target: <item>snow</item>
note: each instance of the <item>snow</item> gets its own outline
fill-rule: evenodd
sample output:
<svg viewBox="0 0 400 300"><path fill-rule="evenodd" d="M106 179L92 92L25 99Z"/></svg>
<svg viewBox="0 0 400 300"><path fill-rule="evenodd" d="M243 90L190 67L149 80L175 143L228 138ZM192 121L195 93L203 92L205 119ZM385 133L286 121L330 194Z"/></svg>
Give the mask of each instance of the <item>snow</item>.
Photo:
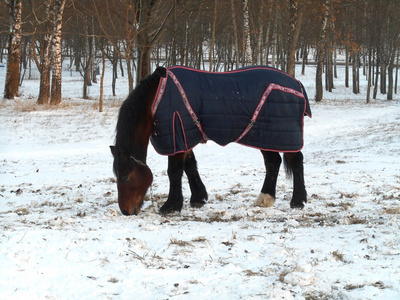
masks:
<svg viewBox="0 0 400 300"><path fill-rule="evenodd" d="M272 208L260 208L253 205L260 191L264 175L262 156L258 151L235 144L220 147L210 142L195 149L200 172L209 194L208 204L200 209L189 208L190 191L185 177L184 191L185 203L182 212L167 216L158 215L158 209L166 199L169 184L166 172L167 160L149 147L148 163L154 174L154 180L140 216L125 217L118 210L116 186L112 172L112 157L108 146L113 143L118 108L126 94L127 85L124 78L118 79L118 96L114 98L107 86L104 113L97 112L97 100L80 100L82 83L76 75L70 77L69 72L64 74L63 101L59 108L35 106L38 80L25 80L21 88L21 99L0 101L0 299L311 299L400 299L400 114L399 97L392 101L384 100L384 96L365 105L365 94L354 95L337 80L334 93L326 93L323 103L311 102L313 119L305 118L305 176L309 202L303 210L294 210L289 207L292 185L281 169L277 187L277 200ZM310 98L314 96L313 82L315 67L308 67L306 76L297 76L305 85ZM91 98L98 99L98 84L90 87ZM4 86L5 68L0 68L0 86Z"/></svg>

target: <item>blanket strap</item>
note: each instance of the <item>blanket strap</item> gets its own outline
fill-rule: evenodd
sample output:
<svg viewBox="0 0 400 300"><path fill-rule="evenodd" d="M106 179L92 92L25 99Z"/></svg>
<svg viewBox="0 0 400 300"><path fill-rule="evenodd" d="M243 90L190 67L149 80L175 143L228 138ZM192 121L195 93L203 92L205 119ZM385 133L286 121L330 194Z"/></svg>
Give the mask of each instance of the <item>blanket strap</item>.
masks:
<svg viewBox="0 0 400 300"><path fill-rule="evenodd" d="M246 128L242 133L235 141L235 142L239 142L251 129L255 123L261 110L272 90L279 90L285 93L289 93L294 94L299 97L302 98L306 98L303 96L305 95L300 92L293 89L289 88L276 84L271 83L264 92L261 98L259 103L256 108L250 121Z"/></svg>
<svg viewBox="0 0 400 300"><path fill-rule="evenodd" d="M167 80L167 76L165 77L161 77L158 88L156 94L155 99L152 105L152 116L153 118L155 114L160 103L162 98L165 91Z"/></svg>
<svg viewBox="0 0 400 300"><path fill-rule="evenodd" d="M168 76L170 76L177 88L180 94L181 94L182 100L186 108L194 123L198 128L200 131L204 140L208 139L205 133L204 132L198 117L194 111L190 104L190 102L186 94L184 89L179 81L172 71L168 70Z"/></svg>

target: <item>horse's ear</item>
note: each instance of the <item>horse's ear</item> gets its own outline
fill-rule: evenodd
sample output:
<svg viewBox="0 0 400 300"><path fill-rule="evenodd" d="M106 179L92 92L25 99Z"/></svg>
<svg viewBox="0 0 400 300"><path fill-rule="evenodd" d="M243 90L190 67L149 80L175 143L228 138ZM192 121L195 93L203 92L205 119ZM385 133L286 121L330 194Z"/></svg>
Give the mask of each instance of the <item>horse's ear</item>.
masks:
<svg viewBox="0 0 400 300"><path fill-rule="evenodd" d="M110 149L113 156L115 156L115 146L110 146Z"/></svg>
<svg viewBox="0 0 400 300"><path fill-rule="evenodd" d="M160 66L156 68L155 73L159 75L161 77L166 77L166 68Z"/></svg>

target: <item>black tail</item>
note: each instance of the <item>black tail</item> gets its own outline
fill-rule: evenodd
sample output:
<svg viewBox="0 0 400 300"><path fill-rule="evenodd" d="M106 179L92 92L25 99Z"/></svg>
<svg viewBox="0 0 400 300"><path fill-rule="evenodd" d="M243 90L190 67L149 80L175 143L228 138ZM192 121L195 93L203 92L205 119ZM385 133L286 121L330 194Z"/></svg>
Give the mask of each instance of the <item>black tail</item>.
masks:
<svg viewBox="0 0 400 300"><path fill-rule="evenodd" d="M283 162L284 160L284 166L286 174L286 176L289 180L290 179L293 177L293 169L290 165L287 159L286 155L283 155L284 159Z"/></svg>

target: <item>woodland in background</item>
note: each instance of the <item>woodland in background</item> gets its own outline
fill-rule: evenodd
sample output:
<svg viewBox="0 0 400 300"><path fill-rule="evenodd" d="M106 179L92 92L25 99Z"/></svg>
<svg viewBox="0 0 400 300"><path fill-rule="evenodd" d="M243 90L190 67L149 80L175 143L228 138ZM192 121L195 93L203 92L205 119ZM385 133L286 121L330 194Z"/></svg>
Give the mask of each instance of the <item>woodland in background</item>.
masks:
<svg viewBox="0 0 400 300"><path fill-rule="evenodd" d="M397 93L400 44L400 1L394 0L165 0L0 0L0 62L8 62L4 98L13 98L19 95L18 88L30 69L35 68L40 72L40 84L37 103L61 103L61 69L72 68L81 73L83 80L83 98L87 98L87 87L100 78L100 85L102 90L106 60L111 63L113 72L112 88L115 96L115 85L119 69L122 75L128 77L129 92L139 80L151 73L153 65L182 65L213 71L225 71L249 65L270 65L294 75L295 63L302 64L304 73L306 64L316 64L316 101L323 100L323 90L332 91L336 74L336 66L340 63L345 65L345 82L346 87L352 87L354 93L360 93L360 72L368 82L366 102L380 93L386 94L388 100L393 99L393 93Z"/></svg>

